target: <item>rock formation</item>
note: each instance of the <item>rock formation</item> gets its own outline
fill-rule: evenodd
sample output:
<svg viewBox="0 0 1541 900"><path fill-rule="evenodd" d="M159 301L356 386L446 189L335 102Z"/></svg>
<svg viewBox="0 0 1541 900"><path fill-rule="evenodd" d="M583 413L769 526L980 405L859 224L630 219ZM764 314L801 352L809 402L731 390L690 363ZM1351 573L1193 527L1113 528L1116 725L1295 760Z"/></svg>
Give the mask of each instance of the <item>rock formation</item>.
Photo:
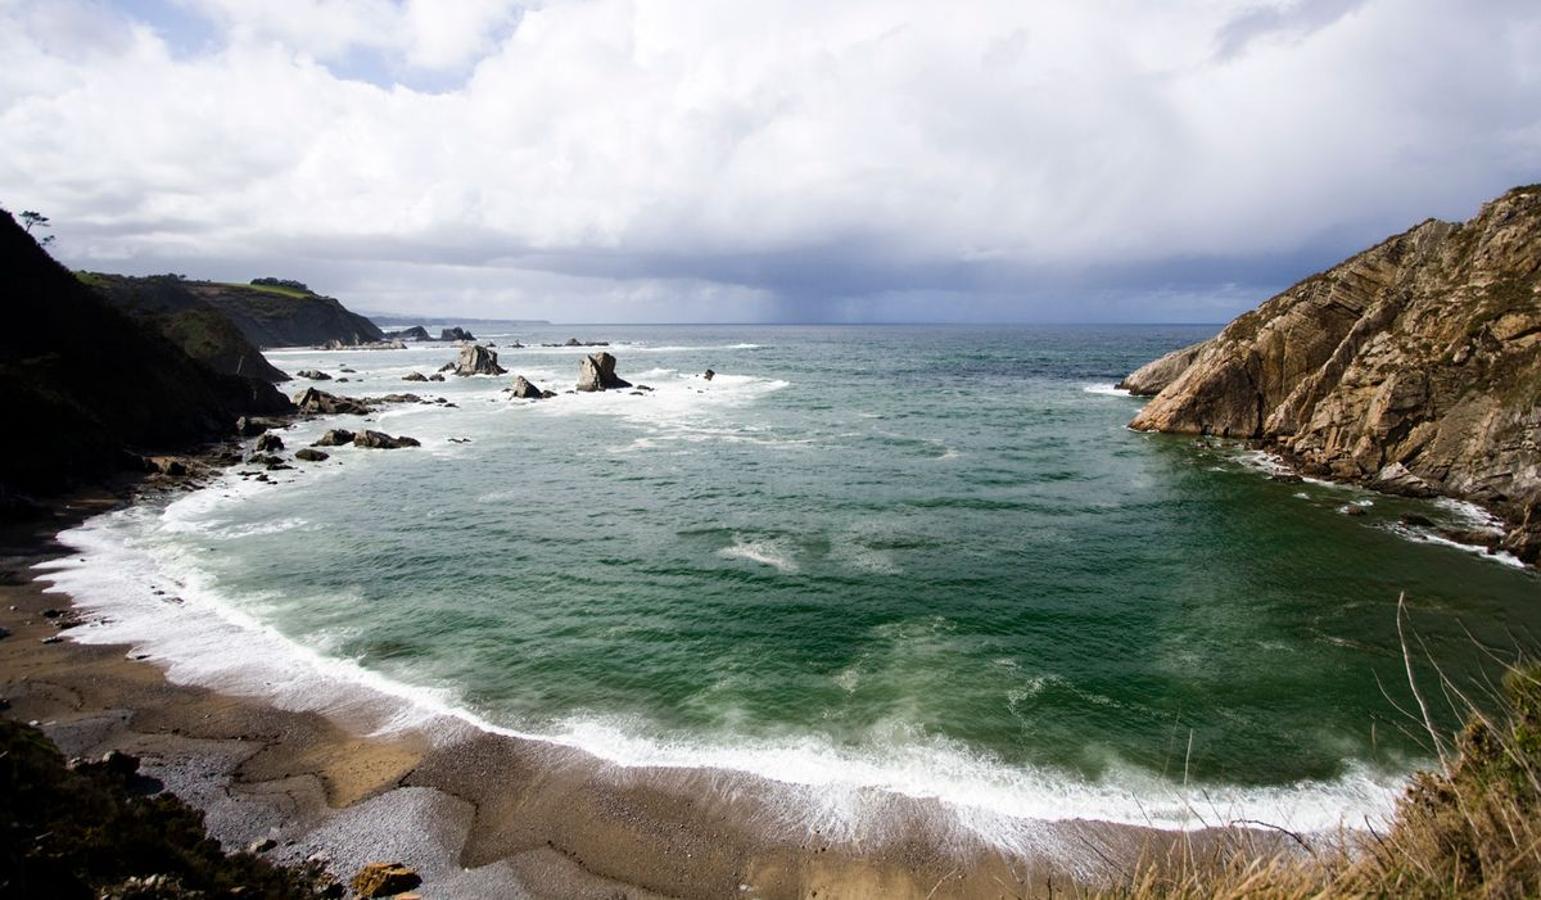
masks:
<svg viewBox="0 0 1541 900"><path fill-rule="evenodd" d="M429 380L428 377L418 372L414 371L404 376L402 380L410 382L425 382Z"/></svg>
<svg viewBox="0 0 1541 900"><path fill-rule="evenodd" d="M318 381L332 380L332 376L323 371L314 369L299 370L295 373L297 377L304 378L309 380Z"/></svg>
<svg viewBox="0 0 1541 900"><path fill-rule="evenodd" d="M295 396L294 401L300 413L306 415L361 414L371 413L371 408L363 402L350 398L340 397L308 387L305 391Z"/></svg>
<svg viewBox="0 0 1541 900"><path fill-rule="evenodd" d="M499 366L497 353L483 346L475 344L461 347L458 359L453 365L454 374L461 376L482 375L499 375L506 374L506 370Z"/></svg>
<svg viewBox="0 0 1541 900"><path fill-rule="evenodd" d="M586 355L580 363L580 373L576 388L580 391L589 392L631 387L630 383L619 378L615 373L616 358L607 352Z"/></svg>
<svg viewBox="0 0 1541 900"><path fill-rule="evenodd" d="M354 446L373 449L393 449L420 446L420 442L413 438L405 436L392 436L382 432L371 430L366 430L354 435L353 442Z"/></svg>
<svg viewBox="0 0 1541 900"><path fill-rule="evenodd" d="M476 338L472 333L460 327L442 328L439 340L448 342L469 341L475 342Z"/></svg>
<svg viewBox="0 0 1541 900"><path fill-rule="evenodd" d="M352 431L345 429L330 429L324 433L322 437L313 443L313 447L341 446L353 443L355 435Z"/></svg>
<svg viewBox="0 0 1541 900"><path fill-rule="evenodd" d="M1118 383L1116 387L1137 396L1153 396L1157 394L1178 377L1192 364L1206 342L1201 342L1174 351L1140 368Z"/></svg>
<svg viewBox="0 0 1541 900"><path fill-rule="evenodd" d="M1475 218L1461 225L1431 219L1298 284L1233 321L1215 338L1158 360L1125 379L1132 389L1160 391L1130 424L1133 429L1253 438L1295 460L1304 471L1401 493L1450 496L1481 502L1518 524L1505 539L1505 546L1533 561L1541 550L1541 530L1524 525L1541 517L1541 312L1541 191L1541 185L1515 189L1486 204Z"/></svg>
<svg viewBox="0 0 1541 900"><path fill-rule="evenodd" d="M309 462L320 462L329 459L329 454L322 451L306 447L296 451L294 455L296 459Z"/></svg>
<svg viewBox="0 0 1541 900"><path fill-rule="evenodd" d="M284 444L281 438L276 434L269 432L261 435L254 443L254 449L261 452L274 452L284 449Z"/></svg>
<svg viewBox="0 0 1541 900"><path fill-rule="evenodd" d="M383 336L387 339L416 342L431 341L432 337L424 327L419 325L396 331L388 332Z"/></svg>
<svg viewBox="0 0 1541 900"><path fill-rule="evenodd" d="M555 396L554 392L541 390L520 374L514 381L511 391L513 397L521 399L542 399Z"/></svg>

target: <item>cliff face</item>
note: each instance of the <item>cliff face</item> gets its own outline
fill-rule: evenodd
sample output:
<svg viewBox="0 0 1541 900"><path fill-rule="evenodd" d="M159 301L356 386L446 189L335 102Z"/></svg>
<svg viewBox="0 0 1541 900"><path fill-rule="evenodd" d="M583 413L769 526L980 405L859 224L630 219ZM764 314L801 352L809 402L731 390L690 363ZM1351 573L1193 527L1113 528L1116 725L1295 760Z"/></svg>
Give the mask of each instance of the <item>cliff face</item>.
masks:
<svg viewBox="0 0 1541 900"><path fill-rule="evenodd" d="M1294 456L1307 471L1406 493L1446 495L1485 502L1519 520L1541 521L1534 508L1541 493L1541 185L1516 189L1485 205L1476 217L1462 225L1429 220L1287 290L1229 324L1217 337L1146 366L1127 380L1160 391L1130 424L1137 429L1254 438ZM1528 551L1522 534L1510 542L1535 559L1541 533Z"/></svg>
<svg viewBox="0 0 1541 900"><path fill-rule="evenodd" d="M170 276L132 277L91 273L84 278L102 290L114 303L137 312L152 311L170 315L191 309L214 311L231 323L250 344L260 347L318 345L333 340L350 345L382 340L384 334L371 321L346 309L338 300L307 291L277 286L257 286L181 280Z"/></svg>
<svg viewBox="0 0 1541 900"><path fill-rule="evenodd" d="M8 420L17 424L0 445L0 495L8 491L47 492L100 477L133 460L131 453L176 449L230 435L238 415L291 412L293 406L271 385L255 379L221 374L196 361L161 334L114 307L52 259L8 215L0 211L0 298L4 298L7 327L0 330L0 384L4 384Z"/></svg>

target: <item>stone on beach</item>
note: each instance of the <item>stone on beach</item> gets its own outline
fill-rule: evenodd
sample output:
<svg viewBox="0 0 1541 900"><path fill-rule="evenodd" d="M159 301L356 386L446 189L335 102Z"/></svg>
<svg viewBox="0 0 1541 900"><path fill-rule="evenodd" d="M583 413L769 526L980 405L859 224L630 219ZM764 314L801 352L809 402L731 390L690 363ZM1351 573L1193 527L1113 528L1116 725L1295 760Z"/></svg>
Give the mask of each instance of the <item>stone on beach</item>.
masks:
<svg viewBox="0 0 1541 900"><path fill-rule="evenodd" d="M359 898L379 898L400 894L417 887L421 884L421 878L410 868L399 862L372 862L364 866L351 880L351 887Z"/></svg>

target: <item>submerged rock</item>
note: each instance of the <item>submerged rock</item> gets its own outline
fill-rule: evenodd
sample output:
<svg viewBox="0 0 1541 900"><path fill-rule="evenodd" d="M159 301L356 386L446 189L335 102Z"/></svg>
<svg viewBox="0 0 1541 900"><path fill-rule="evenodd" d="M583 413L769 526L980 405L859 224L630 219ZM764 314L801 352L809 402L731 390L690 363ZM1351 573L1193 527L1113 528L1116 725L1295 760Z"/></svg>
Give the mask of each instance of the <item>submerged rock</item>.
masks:
<svg viewBox="0 0 1541 900"><path fill-rule="evenodd" d="M578 391L590 392L633 387L630 383L618 377L615 373L616 359L606 351L586 356L580 362L580 373L576 387Z"/></svg>
<svg viewBox="0 0 1541 900"><path fill-rule="evenodd" d="M461 348L458 359L451 367L455 374L459 376L486 375L501 375L507 373L498 363L498 355L484 346L472 344Z"/></svg>

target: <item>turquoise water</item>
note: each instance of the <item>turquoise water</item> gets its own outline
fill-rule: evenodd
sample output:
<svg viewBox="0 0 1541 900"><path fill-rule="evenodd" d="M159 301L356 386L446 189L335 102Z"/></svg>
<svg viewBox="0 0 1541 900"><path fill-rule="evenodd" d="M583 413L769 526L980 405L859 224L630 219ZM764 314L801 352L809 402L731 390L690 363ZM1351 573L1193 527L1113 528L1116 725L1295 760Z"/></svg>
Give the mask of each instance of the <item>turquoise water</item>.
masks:
<svg viewBox="0 0 1541 900"><path fill-rule="evenodd" d="M1081 814L1180 781L1279 799L1295 789L1326 811L1384 805L1396 779L1425 757L1390 701L1406 694L1394 612L1402 592L1433 655L1458 680L1479 677L1489 665L1467 634L1502 649L1541 623L1541 579L1498 560L1417 539L1395 524L1405 511L1465 522L1470 511L1332 486L1271 482L1246 449L1125 430L1141 401L1111 391L1112 382L1141 363L1213 332L1214 328L613 327L524 330L519 340L611 339L621 375L656 388L652 394L563 395L537 404L499 394L516 373L561 390L577 376L577 350L500 350L510 376L404 385L405 371L431 371L454 354L442 346L395 352L274 352L279 367L359 370L328 390L363 395L405 390L451 398L459 408L395 407L376 427L421 438L422 450L383 452L345 448L268 486L237 479L157 513L125 517L111 525L166 581L303 646L437 695L495 725L587 744L613 758L740 767L795 781L831 778L956 799L1012 795L1026 814L1062 805ZM287 438L292 449L341 422L308 424Z"/></svg>

